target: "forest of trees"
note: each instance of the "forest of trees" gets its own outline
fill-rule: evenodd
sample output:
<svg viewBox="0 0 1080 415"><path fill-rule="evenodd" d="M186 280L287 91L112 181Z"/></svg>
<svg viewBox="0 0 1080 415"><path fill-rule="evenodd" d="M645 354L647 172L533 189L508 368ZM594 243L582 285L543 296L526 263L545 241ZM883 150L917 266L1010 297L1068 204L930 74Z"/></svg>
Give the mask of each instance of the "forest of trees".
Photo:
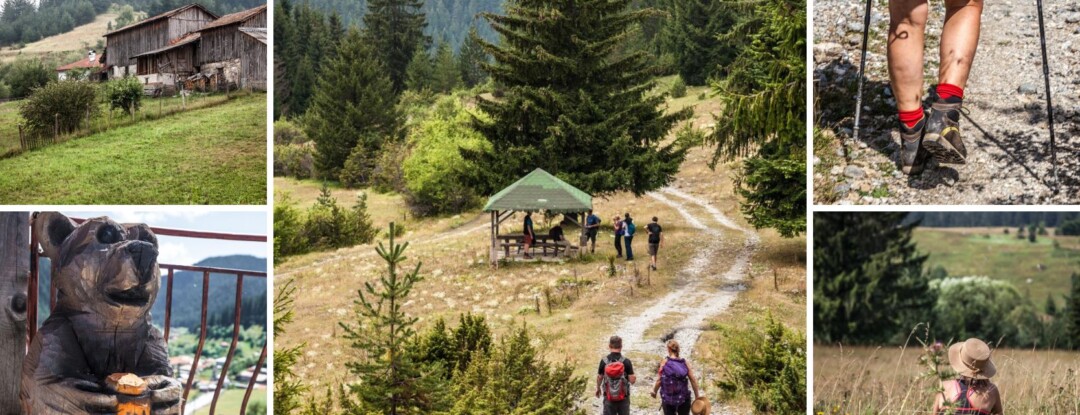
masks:
<svg viewBox="0 0 1080 415"><path fill-rule="evenodd" d="M1067 222L1080 220L1080 212L913 212L907 217L907 221L919 221L921 226L930 227L1014 227L1025 225L1042 223L1049 227L1057 227Z"/></svg>
<svg viewBox="0 0 1080 415"><path fill-rule="evenodd" d="M902 344L912 329L921 323L928 323L931 336L942 342L973 337L997 341L1004 347L1080 348L1080 273L1071 274L1071 287L1061 287L1066 294L1064 307L1059 308L1052 297L1041 310L1009 282L986 277L950 276L941 268L927 270L924 266L927 256L919 251L912 239L912 230L921 223L907 217L908 213L841 213L825 212L814 215L814 325L815 341L836 344Z"/></svg>

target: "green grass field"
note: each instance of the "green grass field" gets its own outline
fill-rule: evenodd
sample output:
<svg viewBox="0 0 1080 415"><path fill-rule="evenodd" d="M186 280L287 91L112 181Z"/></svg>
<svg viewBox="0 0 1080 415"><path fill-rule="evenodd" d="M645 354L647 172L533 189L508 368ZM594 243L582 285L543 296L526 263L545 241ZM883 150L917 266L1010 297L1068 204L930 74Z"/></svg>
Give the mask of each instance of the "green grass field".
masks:
<svg viewBox="0 0 1080 415"><path fill-rule="evenodd" d="M19 114L17 102L8 102L4 103L0 103L0 157L11 151L19 149L18 124L21 119Z"/></svg>
<svg viewBox="0 0 1080 415"><path fill-rule="evenodd" d="M246 389L229 389L222 392L217 405L215 413L232 415L235 414L240 414L240 409ZM266 402L267 394L267 389L254 389L248 404L249 409L255 401ZM193 413L196 415L208 415L211 407L207 406Z"/></svg>
<svg viewBox="0 0 1080 415"><path fill-rule="evenodd" d="M1056 294L1058 306L1063 305L1062 294L1069 291L1071 274L1080 271L1080 237L1064 237L1039 236L1035 243L1016 238L1015 229L1010 229L1010 234L1005 235L1002 228L916 228L913 239L920 251L930 255L926 265L930 268L942 265L951 276L981 275L1008 281L1013 284L1022 294L1029 294L1036 305L1043 306L1049 293ZM1053 243L1056 239L1058 247Z"/></svg>
<svg viewBox="0 0 1080 415"><path fill-rule="evenodd" d="M263 204L266 200L266 93L235 96L231 102L137 123L0 160L0 200L4 204ZM146 112L157 110L156 101L147 103ZM0 122L5 116L6 105L0 108ZM0 130L7 127L1 121Z"/></svg>

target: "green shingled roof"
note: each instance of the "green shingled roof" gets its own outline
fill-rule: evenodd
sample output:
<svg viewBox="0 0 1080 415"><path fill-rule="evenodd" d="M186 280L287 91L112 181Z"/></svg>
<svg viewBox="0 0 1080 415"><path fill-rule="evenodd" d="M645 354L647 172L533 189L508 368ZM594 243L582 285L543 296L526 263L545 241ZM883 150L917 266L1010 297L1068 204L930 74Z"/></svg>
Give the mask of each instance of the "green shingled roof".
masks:
<svg viewBox="0 0 1080 415"><path fill-rule="evenodd" d="M549 211L555 213L583 212L592 208L592 196L557 178L544 170L538 168L490 198L485 206L484 211L504 210L523 211Z"/></svg>

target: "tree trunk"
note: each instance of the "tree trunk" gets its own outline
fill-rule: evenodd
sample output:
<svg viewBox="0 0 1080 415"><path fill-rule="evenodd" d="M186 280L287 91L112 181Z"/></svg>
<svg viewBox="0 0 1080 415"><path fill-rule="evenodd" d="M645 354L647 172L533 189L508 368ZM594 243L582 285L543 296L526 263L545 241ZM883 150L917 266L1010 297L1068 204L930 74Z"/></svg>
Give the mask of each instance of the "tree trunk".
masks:
<svg viewBox="0 0 1080 415"><path fill-rule="evenodd" d="M27 282L30 262L29 225L29 214L25 212L2 212L0 216L0 414L5 415L22 414L19 402L19 388L23 359L26 352L26 338Z"/></svg>

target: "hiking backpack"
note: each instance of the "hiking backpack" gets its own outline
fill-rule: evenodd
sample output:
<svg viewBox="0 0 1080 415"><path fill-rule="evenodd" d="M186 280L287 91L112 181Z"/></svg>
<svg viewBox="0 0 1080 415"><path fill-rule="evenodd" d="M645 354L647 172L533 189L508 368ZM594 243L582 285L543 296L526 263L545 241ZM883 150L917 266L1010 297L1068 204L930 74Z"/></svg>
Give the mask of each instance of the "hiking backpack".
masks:
<svg viewBox="0 0 1080 415"><path fill-rule="evenodd" d="M663 365L661 369L661 377L660 381L661 385L660 392L663 404L667 405L676 406L682 405L690 400L690 391L688 385L688 379L689 369L684 359L678 359L668 358Z"/></svg>
<svg viewBox="0 0 1080 415"><path fill-rule="evenodd" d="M627 222L626 225L626 235L631 237L635 234L636 230L636 225L632 222Z"/></svg>
<svg viewBox="0 0 1080 415"><path fill-rule="evenodd" d="M629 390L629 381L625 373L625 358L621 357L615 361L610 361L606 356L603 361L605 375L602 383L605 399L612 402L620 402L628 398Z"/></svg>

